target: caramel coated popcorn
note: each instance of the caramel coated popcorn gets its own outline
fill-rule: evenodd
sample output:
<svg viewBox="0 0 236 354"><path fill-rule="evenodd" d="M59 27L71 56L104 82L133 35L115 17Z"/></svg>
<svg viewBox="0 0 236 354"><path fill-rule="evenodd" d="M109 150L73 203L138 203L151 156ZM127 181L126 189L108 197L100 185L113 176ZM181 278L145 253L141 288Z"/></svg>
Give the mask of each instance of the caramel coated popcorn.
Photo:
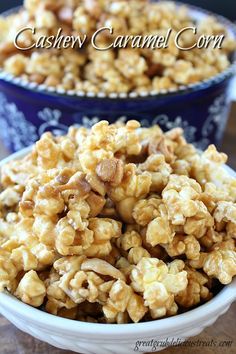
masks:
<svg viewBox="0 0 236 354"><path fill-rule="evenodd" d="M193 84L210 78L222 72L230 66L230 55L235 49L235 42L219 19L209 16L196 21L187 7L182 5L177 5L170 1L154 2L150 0L103 0L87 0L75 1L61 0L56 2L52 0L25 0L23 8L17 13L0 19L0 65L4 71L28 81L65 91L88 92L96 94L100 92L107 94L116 93L121 94L133 92L140 93L154 91L158 93L168 90L177 90L180 86ZM193 43L197 44L203 36L210 38L221 34L224 38L221 48L212 46L194 47ZM45 43L45 39L57 38L54 42L58 43L58 37L80 38L79 45L75 47L73 40L66 48L62 47L58 48L54 43ZM149 36L164 36L159 38L168 38L168 45L162 46L156 48ZM19 50L14 44L15 38L19 31L27 27L30 29L21 32L17 39L17 46L24 50ZM183 31L184 28L197 28L197 33L193 34L192 30ZM177 46L175 37L181 32ZM149 47L141 44L146 42L152 45ZM96 40L92 37L97 31ZM142 37L142 43L137 45ZM113 33L108 29L112 27Z"/></svg>
<svg viewBox="0 0 236 354"><path fill-rule="evenodd" d="M187 273L183 271L184 266L184 262L180 260L173 261L167 265L162 261L155 258L143 257L132 271L131 274L132 287L138 292L143 293L144 304L149 307L151 316L153 319L162 317L169 313L174 314L172 311L176 313L178 309L174 301L175 297L178 293L186 288L187 284Z"/></svg>
<svg viewBox="0 0 236 354"><path fill-rule="evenodd" d="M229 284L236 273L236 199L235 178L229 175L223 165L226 161L226 155L218 152L213 145L201 153L185 141L182 129L174 129L165 133L157 126L142 129L137 121L119 122L110 125L102 120L90 129L70 127L67 136L55 137L50 133L44 134L27 156L18 161L12 161L2 167L0 201L0 291L7 290L24 302L56 315L77 320L102 323L124 323L146 321L174 315L210 300L222 284Z"/></svg>

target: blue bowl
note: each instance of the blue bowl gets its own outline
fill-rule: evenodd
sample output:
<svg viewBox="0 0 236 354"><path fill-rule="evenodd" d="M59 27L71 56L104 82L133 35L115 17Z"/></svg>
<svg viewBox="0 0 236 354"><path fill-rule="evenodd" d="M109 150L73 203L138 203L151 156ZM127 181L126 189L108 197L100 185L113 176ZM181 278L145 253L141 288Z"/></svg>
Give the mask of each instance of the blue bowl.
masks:
<svg viewBox="0 0 236 354"><path fill-rule="evenodd" d="M235 71L235 62L232 58L232 65L223 72L214 77L196 84L181 87L176 90L169 91L144 93L117 94L113 93L108 96L102 93L96 95L91 93L58 90L34 83L30 83L20 78L15 77L0 70L0 135L7 148L13 152L32 144L46 131L51 131L56 135L65 133L69 125L81 125L89 127L100 120L105 119L111 122L121 119L125 121L129 119L137 119L145 126L159 124L165 131L174 127L180 127L184 129L187 140L202 149L211 143L218 145L222 138L228 115L230 83ZM236 38L236 32L233 24L220 16L214 15L223 23L229 32ZM197 18L212 14L194 7L190 7L192 15Z"/></svg>

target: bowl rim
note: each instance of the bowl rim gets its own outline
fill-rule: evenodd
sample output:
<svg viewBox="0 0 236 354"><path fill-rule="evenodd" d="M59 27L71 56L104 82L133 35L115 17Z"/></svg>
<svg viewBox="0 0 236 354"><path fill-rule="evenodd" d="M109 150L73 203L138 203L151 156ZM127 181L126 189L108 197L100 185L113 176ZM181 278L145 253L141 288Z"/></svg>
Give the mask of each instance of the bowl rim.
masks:
<svg viewBox="0 0 236 354"><path fill-rule="evenodd" d="M30 82L17 76L8 73L1 68L0 69L0 80L4 81L32 92L44 94L56 98L75 98L99 100L109 99L122 101L129 100L133 100L137 99L140 100L180 96L186 94L208 89L209 88L233 76L236 72L236 49L231 56L233 56L231 64L226 69L214 76L192 84L182 85L175 89L164 89L159 91L153 90L140 92L132 91L128 93L119 93L113 92L108 94L104 92L97 92L99 93L71 90L59 89L55 87L51 87L44 84L38 84L35 82ZM190 12L200 14L204 16L213 16L218 19L221 24L225 25L225 28L231 31L236 40L236 24L225 17L208 10L203 9L197 6L177 1L172 1L178 6L187 6ZM22 6L17 6L0 14L0 16L6 16L11 15L22 9Z"/></svg>
<svg viewBox="0 0 236 354"><path fill-rule="evenodd" d="M69 330L74 333L82 333L85 335L90 335L94 333L93 337L97 337L99 339L101 335L112 336L117 339L122 335L123 338L137 337L137 335L148 335L152 331L166 332L171 334L171 331L178 331L178 328L188 328L193 324L199 324L205 320L210 320L211 316L217 313L217 311L225 308L236 300L236 276L231 284L224 286L220 292L209 301L195 308L184 313L169 317L146 322L122 324L108 324L84 322L60 317L48 313L24 303L8 292L7 291L0 293L0 314L1 312L1 308L5 308L12 312L16 313L25 319L38 324L44 327L51 327L58 331L64 330L65 331ZM11 155L0 161L0 168L9 162L23 157L32 150L32 145L19 151ZM236 177L236 172L227 165L225 167L229 174Z"/></svg>
<svg viewBox="0 0 236 354"><path fill-rule="evenodd" d="M204 320L209 320L222 311L222 309L227 309L236 298L236 279L234 279L232 283L226 286L215 296L209 301L203 304L198 307L181 314L170 317L146 322L122 324L109 324L85 322L59 317L43 311L24 303L12 295L6 292L0 294L0 313L1 311L1 307L17 314L24 319L38 324L43 327L51 327L57 331L63 330L67 331L69 329L71 332L76 333L90 334L92 333L99 338L102 335L117 337L130 338L130 336L148 335L152 331L157 331L160 333L169 333L171 338L171 333L178 332L179 329L186 329L193 325L200 325Z"/></svg>

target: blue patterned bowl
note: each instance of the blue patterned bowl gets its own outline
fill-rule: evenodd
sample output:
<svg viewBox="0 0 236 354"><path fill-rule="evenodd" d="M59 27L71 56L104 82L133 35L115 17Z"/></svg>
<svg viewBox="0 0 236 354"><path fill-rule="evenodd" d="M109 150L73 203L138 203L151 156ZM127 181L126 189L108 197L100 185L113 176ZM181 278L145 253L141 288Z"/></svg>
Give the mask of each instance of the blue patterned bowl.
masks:
<svg viewBox="0 0 236 354"><path fill-rule="evenodd" d="M178 90L164 91L158 94L154 92L147 93L113 94L107 96L102 93L97 94L69 91L64 91L28 82L10 75L0 70L0 134L5 144L10 151L17 151L35 142L44 131L51 131L56 135L66 132L69 125L83 125L88 127L102 119L113 122L120 118L124 121L128 119L138 119L145 127L154 124L158 124L165 130L175 127L182 127L189 142L194 142L201 150L211 143L218 144L222 138L228 115L230 83L235 71L235 59L232 59L232 65L223 72L212 78L198 83L178 88ZM219 21L224 24L228 31L236 38L236 31L234 25L224 18L218 16ZM209 12L190 7L192 16L197 19L210 14Z"/></svg>

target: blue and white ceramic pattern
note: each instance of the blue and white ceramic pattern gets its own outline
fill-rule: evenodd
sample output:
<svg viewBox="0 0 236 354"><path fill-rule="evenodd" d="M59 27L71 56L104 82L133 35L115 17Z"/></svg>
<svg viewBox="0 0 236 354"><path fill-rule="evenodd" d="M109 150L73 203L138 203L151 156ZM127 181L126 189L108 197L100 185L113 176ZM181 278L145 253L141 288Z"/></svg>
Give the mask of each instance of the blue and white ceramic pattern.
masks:
<svg viewBox="0 0 236 354"><path fill-rule="evenodd" d="M50 131L57 135L66 132L69 125L82 125L89 127L103 118L111 122L121 119L125 121L129 119L138 119L145 127L154 124L158 124L165 130L175 127L182 127L189 142L194 142L201 150L211 143L218 144L222 138L228 115L230 83L235 71L235 59L232 59L232 65L223 72L212 78L195 84L180 87L176 90L163 91L159 94L155 92L143 93L118 94L114 93L107 96L103 93L98 94L59 90L34 83L30 83L0 70L0 135L10 151L16 151L31 144L38 139L43 132ZM221 23L223 22L228 31L236 38L236 31L234 25L222 17L218 16ZM205 11L190 7L194 18L200 18L210 14Z"/></svg>

